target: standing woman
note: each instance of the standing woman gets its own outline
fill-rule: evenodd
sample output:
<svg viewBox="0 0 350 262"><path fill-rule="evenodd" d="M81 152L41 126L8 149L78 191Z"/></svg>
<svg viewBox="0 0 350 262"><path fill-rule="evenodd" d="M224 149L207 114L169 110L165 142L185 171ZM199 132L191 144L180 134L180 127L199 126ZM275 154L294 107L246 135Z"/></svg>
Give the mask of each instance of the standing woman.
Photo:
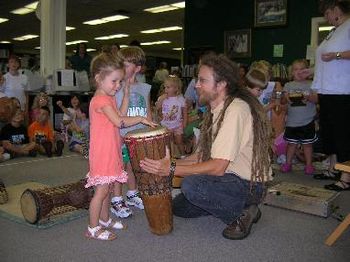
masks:
<svg viewBox="0 0 350 262"><path fill-rule="evenodd" d="M14 97L18 99L20 103L21 109L23 112L26 108L27 101L26 98L25 91L28 85L28 79L26 75L20 73L19 70L21 65L19 57L15 56L16 55L11 55L8 60L8 64L9 70L3 77L0 77L0 91L4 93L8 97Z"/></svg>
<svg viewBox="0 0 350 262"><path fill-rule="evenodd" d="M312 88L316 90L319 96L320 112L320 126L321 136L323 140L324 150L326 154L331 156L331 160L329 170L320 175L315 175L315 179L326 179L335 177L334 170L335 163L350 160L350 141L349 137L350 131L350 123L346 120L349 116L350 112L350 15L350 0L321 0L319 6L321 11L328 22L335 27L319 46L316 52L315 70ZM350 173L342 173L338 182L324 186L326 189L338 191L350 190Z"/></svg>

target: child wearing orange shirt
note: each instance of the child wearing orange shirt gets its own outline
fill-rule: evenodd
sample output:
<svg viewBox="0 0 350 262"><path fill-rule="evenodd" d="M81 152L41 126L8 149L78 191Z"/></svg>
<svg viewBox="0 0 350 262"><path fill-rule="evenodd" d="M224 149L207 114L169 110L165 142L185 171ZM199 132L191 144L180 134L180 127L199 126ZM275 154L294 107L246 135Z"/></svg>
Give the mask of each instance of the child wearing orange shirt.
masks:
<svg viewBox="0 0 350 262"><path fill-rule="evenodd" d="M49 122L50 111L47 106L42 106L40 110L37 120L32 123L28 128L28 134L30 141L35 142L37 146L36 147L39 153L45 154L49 157L51 157L53 152L56 151L57 156L61 156L64 145L63 140L58 140L54 143L55 142L54 131L52 127ZM55 150L53 148L55 143Z"/></svg>

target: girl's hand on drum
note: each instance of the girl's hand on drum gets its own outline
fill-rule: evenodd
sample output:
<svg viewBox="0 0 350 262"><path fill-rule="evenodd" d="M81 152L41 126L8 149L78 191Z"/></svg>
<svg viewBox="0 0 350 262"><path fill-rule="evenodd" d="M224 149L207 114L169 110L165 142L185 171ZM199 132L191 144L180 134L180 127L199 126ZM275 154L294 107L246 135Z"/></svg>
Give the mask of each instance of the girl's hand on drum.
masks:
<svg viewBox="0 0 350 262"><path fill-rule="evenodd" d="M141 123L149 126L154 127L158 126L159 125L151 121L144 117L142 117Z"/></svg>
<svg viewBox="0 0 350 262"><path fill-rule="evenodd" d="M154 174L161 176L169 176L170 168L170 152L168 147L166 147L166 155L163 159L157 160L146 158L145 159L140 161L140 166L144 171L149 173Z"/></svg>

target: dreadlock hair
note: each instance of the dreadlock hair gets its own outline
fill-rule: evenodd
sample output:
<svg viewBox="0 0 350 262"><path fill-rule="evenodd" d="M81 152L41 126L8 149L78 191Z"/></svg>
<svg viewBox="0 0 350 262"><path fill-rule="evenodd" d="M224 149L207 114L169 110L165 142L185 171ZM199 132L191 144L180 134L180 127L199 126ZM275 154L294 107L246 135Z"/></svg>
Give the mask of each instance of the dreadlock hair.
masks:
<svg viewBox="0 0 350 262"><path fill-rule="evenodd" d="M258 100L245 88L238 85L239 78L238 73L238 66L224 55L220 54L221 55L209 55L202 58L201 62L201 66L206 66L212 69L214 74L214 78L216 82L225 81L227 84L226 88L227 92L227 96L223 108L218 117L217 122L217 126L215 131L213 134L213 114L212 116L210 105L208 105L208 109L205 114L203 122L201 126L201 133L199 141L199 150L200 154L199 158L203 161L211 160L211 149L212 143L215 139L221 127L224 118L225 112L234 99L239 98L248 104L250 109L253 120L253 132L254 136L253 141L251 173L251 185L257 182L264 182L264 178L269 174L270 166L269 150L271 143L270 127L266 113Z"/></svg>

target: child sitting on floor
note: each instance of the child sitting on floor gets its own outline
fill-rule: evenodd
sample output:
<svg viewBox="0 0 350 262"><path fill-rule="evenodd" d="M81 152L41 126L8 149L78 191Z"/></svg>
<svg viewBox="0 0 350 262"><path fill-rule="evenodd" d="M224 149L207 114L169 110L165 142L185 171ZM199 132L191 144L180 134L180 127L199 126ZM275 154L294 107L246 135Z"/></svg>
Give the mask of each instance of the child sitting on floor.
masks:
<svg viewBox="0 0 350 262"><path fill-rule="evenodd" d="M3 127L1 131L0 140L6 152L10 154L12 158L19 156L32 156L32 157L36 156L35 143L33 142L29 142L29 140L26 127L23 125L24 115L22 111L19 108L9 123Z"/></svg>
<svg viewBox="0 0 350 262"><path fill-rule="evenodd" d="M45 154L49 157L51 157L53 152L56 152L57 156L61 156L63 149L64 145L63 141L55 138L53 129L49 122L50 111L48 107L45 106L41 107L38 119L31 124L28 129L28 134L31 142L36 142L36 148L40 153Z"/></svg>

